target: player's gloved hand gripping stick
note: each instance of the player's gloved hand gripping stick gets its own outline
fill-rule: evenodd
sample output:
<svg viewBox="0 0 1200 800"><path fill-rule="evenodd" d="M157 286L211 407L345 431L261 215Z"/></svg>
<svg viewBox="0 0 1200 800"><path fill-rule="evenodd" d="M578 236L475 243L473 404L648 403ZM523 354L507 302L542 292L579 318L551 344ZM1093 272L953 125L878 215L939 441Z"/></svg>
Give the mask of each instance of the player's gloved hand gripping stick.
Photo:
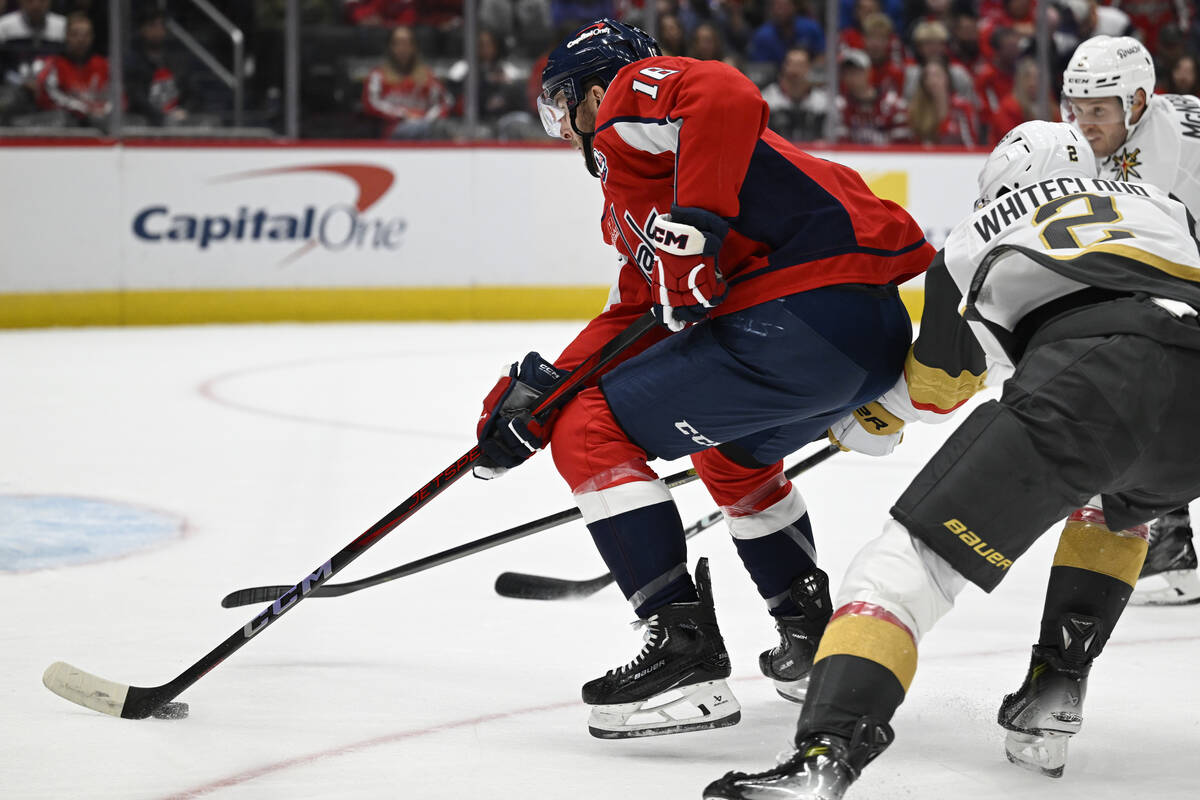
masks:
<svg viewBox="0 0 1200 800"><path fill-rule="evenodd" d="M279 597L221 643L171 681L154 687L131 686L104 679L62 662L53 663L43 674L43 683L47 688L68 700L100 712L131 719L142 719L154 714L180 717L186 715L186 705L170 702L177 696L239 649L418 510L423 507L479 462L483 453L478 444L453 462L407 499ZM657 325L654 316L648 312L590 356L572 374L544 396L531 411L531 419L542 422L578 392L609 363Z"/></svg>
<svg viewBox="0 0 1200 800"><path fill-rule="evenodd" d="M570 376L570 372L561 372L535 352L529 352L519 364L511 364L506 375L501 378L483 401L484 409L476 429L482 455L473 471L475 476L484 480L495 478L522 463L543 447L544 440L548 438L553 420L553 413L536 420L532 412L543 396L552 391Z"/></svg>
<svg viewBox="0 0 1200 800"><path fill-rule="evenodd" d="M651 280L655 314L661 324L673 331L679 331L688 325L703 320L726 296L729 289L718 266L718 254L729 229L728 223L717 215L703 209L672 206L670 214L657 217L651 231L658 257L652 269Z"/></svg>

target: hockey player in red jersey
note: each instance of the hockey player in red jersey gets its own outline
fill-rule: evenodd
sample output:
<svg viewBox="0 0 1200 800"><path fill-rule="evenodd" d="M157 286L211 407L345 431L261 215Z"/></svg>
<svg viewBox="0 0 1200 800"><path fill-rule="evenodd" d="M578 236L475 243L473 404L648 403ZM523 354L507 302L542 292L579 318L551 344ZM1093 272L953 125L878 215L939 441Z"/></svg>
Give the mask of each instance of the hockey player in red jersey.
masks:
<svg viewBox="0 0 1200 800"><path fill-rule="evenodd" d="M1186 207L1155 187L1099 179L1084 137L1068 124L1033 121L1012 129L990 155L979 178L981 196L976 212L956 226L928 273L920 334L906 362L904 378L879 403L904 420L943 418L978 389L986 370L1006 377L1000 399L982 404L955 430L897 500L881 535L858 552L839 588L835 613L821 640L795 740L797 750L785 763L759 774L731 773L704 789L706 800L837 800L894 738L889 723L914 678L920 641L969 582L991 592L1030 545L1058 520L1068 518L1053 563L1040 631L1023 685L1003 699L998 715L1010 761L1055 778L1065 769L1068 738L1080 730L1089 673L1125 608L1147 551L1147 520L1200 495L1200 431L1191 422L1200 385L1200 259Z"/></svg>
<svg viewBox="0 0 1200 800"><path fill-rule="evenodd" d="M782 457L834 429L846 445L887 450L899 436L870 434L851 413L886 391L899 376L912 331L896 285L923 271L933 254L919 227L901 208L872 194L853 170L805 154L766 128L768 109L755 85L727 64L661 56L656 42L638 29L605 19L579 29L551 53L543 74L542 117L549 133L572 141L603 188L602 235L617 251L619 274L608 304L551 365L534 352L510 369L486 400L477 432L489 465L476 473L488 478L519 464L549 441L557 468L572 490L599 551L645 627L646 645L633 660L582 687L592 734L608 739L733 725L741 712L725 682L731 667L715 617L706 561L689 576L682 525L674 501L647 461L688 456L724 514L738 553L776 623L781 643L760 655L760 668L788 699L802 699L815 644L829 616L827 577L817 568L812 530L803 498L782 473ZM528 408L589 352L650 309L663 324L657 334L565 407L545 429L531 424Z"/></svg>

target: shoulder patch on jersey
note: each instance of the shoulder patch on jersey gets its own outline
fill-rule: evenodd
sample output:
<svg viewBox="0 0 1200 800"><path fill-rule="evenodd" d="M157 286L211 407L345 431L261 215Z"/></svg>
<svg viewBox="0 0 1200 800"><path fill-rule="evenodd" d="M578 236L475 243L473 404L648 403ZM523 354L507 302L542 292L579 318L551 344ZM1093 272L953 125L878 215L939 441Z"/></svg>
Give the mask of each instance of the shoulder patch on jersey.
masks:
<svg viewBox="0 0 1200 800"><path fill-rule="evenodd" d="M593 146L593 153L594 157L602 184L606 183L609 173L607 159L606 155L599 149Z"/></svg>

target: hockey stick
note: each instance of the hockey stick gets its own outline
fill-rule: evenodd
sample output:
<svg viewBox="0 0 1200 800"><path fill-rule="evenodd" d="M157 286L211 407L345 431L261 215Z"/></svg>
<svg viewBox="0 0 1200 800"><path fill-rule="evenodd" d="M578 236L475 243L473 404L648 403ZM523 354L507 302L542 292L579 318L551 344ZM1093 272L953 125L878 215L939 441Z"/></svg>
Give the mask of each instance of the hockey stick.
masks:
<svg viewBox="0 0 1200 800"><path fill-rule="evenodd" d="M500 595L511 598L545 600L579 599L590 596L614 581L614 576L610 573L586 580L574 580L514 572L504 572L497 577L494 590ZM838 445L831 444L785 470L784 474L789 480L825 461L840 450ZM719 522L724 514L718 509L685 528L685 537L689 539Z"/></svg>
<svg viewBox="0 0 1200 800"><path fill-rule="evenodd" d="M351 593L404 577L579 519L582 515L578 508L571 508L422 558L374 575L353 581L323 585L312 590L309 597L335 597ZM234 591L222 598L221 605L228 608L273 601L291 588L287 584L244 588ZM668 488L675 488L696 480L698 476L692 468L669 476L664 481Z"/></svg>
<svg viewBox="0 0 1200 800"><path fill-rule="evenodd" d="M171 681L155 687L132 686L104 679L62 662L53 663L44 673L43 682L47 688L70 701L103 713L130 719L143 719L153 714L160 716L186 716L186 704L169 702L243 646L413 514L431 501L470 470L483 454L478 444L453 462L407 499L279 597L221 643ZM533 411L534 418L542 421L584 387L585 383L657 324L652 312L647 312L590 356L556 388L540 401Z"/></svg>

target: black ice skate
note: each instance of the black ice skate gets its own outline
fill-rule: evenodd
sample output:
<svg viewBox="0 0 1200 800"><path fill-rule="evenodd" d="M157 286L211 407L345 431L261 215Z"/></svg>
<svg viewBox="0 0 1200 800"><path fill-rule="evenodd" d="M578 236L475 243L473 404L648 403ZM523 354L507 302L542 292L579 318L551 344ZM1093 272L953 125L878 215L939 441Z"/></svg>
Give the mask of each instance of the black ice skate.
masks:
<svg viewBox="0 0 1200 800"><path fill-rule="evenodd" d="M801 608L801 615L776 618L776 627L781 639L780 644L773 649L760 654L759 665L763 674L775 682L777 692L782 698L803 704L807 692L809 677L820 638L832 614L827 575L820 568L813 571L795 580L790 590L791 599Z"/></svg>
<svg viewBox="0 0 1200 800"><path fill-rule="evenodd" d="M1149 546L1136 589L1129 601L1131 605L1183 605L1200 603L1200 578L1197 574L1197 556L1193 544L1188 507L1183 507L1156 520L1151 524Z"/></svg>
<svg viewBox="0 0 1200 800"><path fill-rule="evenodd" d="M731 675L730 662L715 617L707 559L701 558L694 574L699 602L670 604L661 608L643 623L645 646L631 662L585 684L582 689L583 701L592 706L588 730L597 738L614 739L667 734L724 727L737 723L740 718L740 706L724 681Z"/></svg>
<svg viewBox="0 0 1200 800"><path fill-rule="evenodd" d="M841 800L849 787L859 776L863 768L881 753L893 741L893 732L886 723L864 718L859 720L850 739L825 733L803 737L797 751L786 761L770 770L755 774L732 772L706 787L703 793L704 800Z"/></svg>
<svg viewBox="0 0 1200 800"><path fill-rule="evenodd" d="M998 714L998 723L1008 731L1005 746L1008 761L1052 778L1061 777L1065 768L1069 738L1080 731L1088 677L1094 652L1103 644L1099 621L1091 616L1067 614L1060 625L1064 647L1034 645L1025 682L1017 692L1005 696Z"/></svg>

